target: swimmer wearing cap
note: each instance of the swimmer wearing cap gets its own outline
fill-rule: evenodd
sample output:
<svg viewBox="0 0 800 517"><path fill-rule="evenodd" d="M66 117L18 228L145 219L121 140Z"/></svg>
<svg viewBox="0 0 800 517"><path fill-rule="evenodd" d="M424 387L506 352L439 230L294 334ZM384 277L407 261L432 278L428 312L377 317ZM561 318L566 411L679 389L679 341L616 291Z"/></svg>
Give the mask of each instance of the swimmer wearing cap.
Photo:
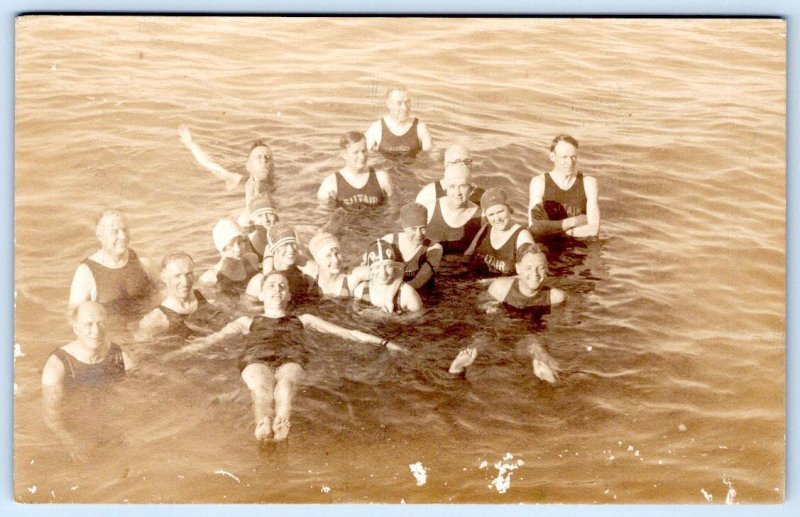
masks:
<svg viewBox="0 0 800 517"><path fill-rule="evenodd" d="M463 164L473 172L474 163L468 148L459 144L454 144L447 148L444 154L444 167ZM416 196L415 201L424 206L432 205L435 200L446 196L442 180L438 180L424 186ZM473 184L468 198L475 204L479 206L484 189Z"/></svg>
<svg viewBox="0 0 800 517"><path fill-rule="evenodd" d="M525 244L533 244L533 239L529 231L513 221L511 217L513 210L504 191L497 188L490 188L483 195L481 201L481 207L487 222L481 229L465 254L471 257L469 264L470 269L481 275L513 275L518 251Z"/></svg>
<svg viewBox="0 0 800 517"><path fill-rule="evenodd" d="M366 254L366 261L370 271L370 279L356 286L353 298L390 312L418 312L423 309L422 301L414 288L407 283L403 282L403 264L401 252L396 245L382 240L377 240L368 247Z"/></svg>
<svg viewBox="0 0 800 517"><path fill-rule="evenodd" d="M291 296L288 280L283 272L275 270L266 274L259 293L259 299L263 304L263 314L258 316L243 316L228 324L219 331L184 347L180 352L197 352L232 336L247 336L239 364L242 378L251 392L255 421L255 436L260 442L271 438L278 442L287 438L290 428L290 418L295 394L298 386L305 376L305 366L309 352L307 348L303 330L308 328L317 332L330 334L342 339L380 346L395 351L404 351L402 347L378 336L338 326L310 314L293 314L287 309Z"/></svg>
<svg viewBox="0 0 800 517"><path fill-rule="evenodd" d="M443 253L442 246L427 237L427 212L424 206L417 203L410 203L400 208L400 223L401 231L385 235L380 239L396 245L400 250L404 264L403 280L416 290L433 287L434 281L434 276L439 267Z"/></svg>
<svg viewBox="0 0 800 517"><path fill-rule="evenodd" d="M250 280L259 271L259 264L256 254L247 251L246 239L237 223L230 219L225 218L218 221L213 228L212 235L215 246L219 252L221 257L218 263L201 275L199 283L207 285L218 285L223 292L234 295L239 294L244 290Z"/></svg>
<svg viewBox="0 0 800 517"><path fill-rule="evenodd" d="M309 259L301 253L299 240L293 228L285 223L277 222L267 232L267 245L264 252L264 258L262 264L262 272L253 276L246 288L246 293L251 301L256 301L260 292L264 276L272 270L283 271L288 279L293 300L296 304L305 301L309 293L309 289L313 282L312 270Z"/></svg>
<svg viewBox="0 0 800 517"><path fill-rule="evenodd" d="M249 227L251 222L250 217L252 209L251 204L254 199L273 190L275 177L273 155L270 146L262 140L256 140L251 144L245 167L248 176L228 171L217 163L194 142L190 129L185 125L180 125L179 134L182 143L189 149L200 166L204 168L220 179L224 181L228 191L232 190L247 178L245 182L245 208L237 218L237 223L243 227Z"/></svg>
<svg viewBox="0 0 800 517"><path fill-rule="evenodd" d="M352 290L361 282L368 280L369 276L369 268L365 266L358 266L349 271L345 266L339 241L333 234L326 232L320 232L309 241L308 247L313 259L312 266L316 272L314 276L314 282L322 296L337 298L352 298Z"/></svg>
<svg viewBox="0 0 800 517"><path fill-rule="evenodd" d="M367 150L365 138L362 133L351 131L341 136L340 140L341 156L346 164L339 171L326 177L318 189L317 197L320 202L334 204L341 207L360 206L376 206L381 204L392 195L392 186L388 174L382 170L376 171L367 165Z"/></svg>
<svg viewBox="0 0 800 517"><path fill-rule="evenodd" d="M279 217L273 201L269 195L262 195L253 200L251 205L250 218L254 226L253 231L248 234L250 249L258 258L259 262L263 261L266 248L268 244L267 239L267 231L279 221Z"/></svg>

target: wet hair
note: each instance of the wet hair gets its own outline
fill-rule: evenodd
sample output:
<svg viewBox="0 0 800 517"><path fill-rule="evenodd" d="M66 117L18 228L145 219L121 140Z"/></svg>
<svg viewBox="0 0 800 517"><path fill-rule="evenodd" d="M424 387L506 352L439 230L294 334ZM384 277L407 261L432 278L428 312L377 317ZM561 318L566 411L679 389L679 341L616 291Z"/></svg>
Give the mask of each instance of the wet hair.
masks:
<svg viewBox="0 0 800 517"><path fill-rule="evenodd" d="M356 131L350 131L343 134L340 138L339 144L341 149L348 149L349 145L361 142L366 140L364 134L360 132Z"/></svg>
<svg viewBox="0 0 800 517"><path fill-rule="evenodd" d="M408 93L408 89L406 86L399 84L395 84L388 87L386 93L385 97L388 101L388 99L394 91L398 91L406 93Z"/></svg>
<svg viewBox="0 0 800 517"><path fill-rule="evenodd" d="M170 263L180 259L187 260L194 268L194 262L191 256L187 253L181 250L172 250L163 257L161 265L161 269L164 270Z"/></svg>
<svg viewBox="0 0 800 517"><path fill-rule="evenodd" d="M525 256L530 255L544 255L543 251L539 247L536 243L524 243L517 249L516 264L521 263Z"/></svg>
<svg viewBox="0 0 800 517"><path fill-rule="evenodd" d="M259 147L264 147L268 149L272 148L264 141L260 139L257 139L252 143L248 152L248 154L250 153L255 149Z"/></svg>
<svg viewBox="0 0 800 517"><path fill-rule="evenodd" d="M550 151L553 152L557 144L562 141L569 143L577 149L579 146L578 141L573 137L567 134L558 134L552 141L550 147Z"/></svg>
<svg viewBox="0 0 800 517"><path fill-rule="evenodd" d="M79 303L73 307L68 311L67 318L70 325L74 325L77 321L79 313L84 306L92 306L99 310L106 318L107 316L107 312L103 305L95 301L88 300Z"/></svg>

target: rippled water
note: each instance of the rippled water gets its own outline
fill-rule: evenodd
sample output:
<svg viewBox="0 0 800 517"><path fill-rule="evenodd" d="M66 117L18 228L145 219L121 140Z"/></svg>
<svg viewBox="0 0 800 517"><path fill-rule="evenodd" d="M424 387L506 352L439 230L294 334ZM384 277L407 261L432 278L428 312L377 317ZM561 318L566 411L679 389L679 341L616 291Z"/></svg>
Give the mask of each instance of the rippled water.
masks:
<svg viewBox="0 0 800 517"><path fill-rule="evenodd" d="M705 502L704 491L720 504L735 489L735 502L775 502L784 497L785 131L785 24L778 20L489 19L49 18L26 17L17 21L16 146L16 339L25 355L16 359L15 494L22 501L451 502ZM102 208L117 206L129 215L136 251L157 260L174 246L190 251L202 269L215 261L210 229L217 218L242 206L242 194L222 192L220 184L198 167L178 139L176 127L187 122L201 146L227 167L241 172L250 141L259 136L271 142L276 158L281 213L307 239L328 214L313 200L317 185L338 165L338 135L366 127L382 113L382 90L395 81L409 85L416 113L428 123L439 146L464 141L478 158L477 183L507 188L522 220L530 177L549 169L546 147L554 134L568 131L580 140L580 169L598 177L603 224L599 242L551 257L552 283L567 291L569 301L540 324L488 317L474 308L481 290L451 275L439 282L444 292L417 327L360 321L341 307L326 304L314 311L339 322L393 333L415 353L405 360L317 335L308 383L298 396L290 442L273 450L257 450L253 440L249 397L230 356L219 350L191 360L160 362L160 350L127 345L141 360L139 369L104 402L73 412L102 443L88 464L65 463L39 414L40 371L50 351L72 338L63 316L73 268L96 248L92 223ZM396 209L441 172L441 163L427 156L409 164L391 164L397 199L385 210L351 216L346 253L354 257L370 238L395 227ZM555 389L533 378L530 365L513 350L516 336L537 332L567 373ZM486 328L485 349L465 380L449 378L444 369L475 328ZM494 464L522 461L504 494L490 483L499 474ZM420 461L428 470L426 485L418 487L408 466Z"/></svg>

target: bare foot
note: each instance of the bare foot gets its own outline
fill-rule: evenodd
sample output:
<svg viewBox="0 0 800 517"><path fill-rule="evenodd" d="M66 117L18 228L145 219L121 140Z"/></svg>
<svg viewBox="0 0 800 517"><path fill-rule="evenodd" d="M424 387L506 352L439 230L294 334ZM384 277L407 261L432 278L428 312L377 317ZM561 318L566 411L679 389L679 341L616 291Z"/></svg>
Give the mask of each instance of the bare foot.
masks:
<svg viewBox="0 0 800 517"><path fill-rule="evenodd" d="M538 378L553 385L557 383L559 369L557 364L553 358L548 354L542 345L535 343L529 346L532 357L532 363L534 375Z"/></svg>
<svg viewBox="0 0 800 517"><path fill-rule="evenodd" d="M256 425L255 436L258 441L263 441L268 439L272 431L271 423L270 418L265 416Z"/></svg>
<svg viewBox="0 0 800 517"><path fill-rule="evenodd" d="M451 364L448 371L452 374L458 374L462 372L473 363L477 356L477 348L463 348L457 355Z"/></svg>
<svg viewBox="0 0 800 517"><path fill-rule="evenodd" d="M275 419L273 426L274 438L275 441L281 441L287 438L291 425L289 419L285 417L280 416Z"/></svg>

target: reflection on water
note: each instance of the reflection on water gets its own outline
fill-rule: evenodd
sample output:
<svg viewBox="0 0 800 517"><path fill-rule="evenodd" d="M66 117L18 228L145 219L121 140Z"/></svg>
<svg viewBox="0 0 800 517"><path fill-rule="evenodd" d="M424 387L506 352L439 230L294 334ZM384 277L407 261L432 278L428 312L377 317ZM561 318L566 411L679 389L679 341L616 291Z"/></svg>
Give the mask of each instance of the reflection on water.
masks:
<svg viewBox="0 0 800 517"><path fill-rule="evenodd" d="M16 339L25 355L16 359L15 494L22 501L431 502L706 502L701 488L722 503L732 485L738 502L782 501L784 445L785 25L779 20L441 20L68 18L24 18L17 23ZM173 247L189 251L201 272L217 259L210 233L216 219L241 207L241 192L227 192L195 163L176 135L179 124L189 124L198 142L225 167L242 173L250 140L265 137L275 151L279 212L306 241L330 213L313 199L319 182L339 166L338 136L345 131L365 128L382 113L382 89L394 81L409 85L415 110L442 146L461 141L473 150L476 183L506 189L519 221L524 221L530 177L550 168L546 147L554 134L568 131L581 142L579 168L599 179L602 228L599 241L547 250L551 285L567 292L567 304L538 319L479 310L484 288L446 266L421 318L397 322L358 314L347 304L330 301L301 308L333 322L391 337L412 351L404 357L311 332L307 383L299 390L289 442L259 449L254 442L250 396L236 369L240 341L227 341L193 357L163 360L180 342L132 343L126 328L116 335L140 366L103 398L69 411L93 448L87 463L67 462L39 415L41 368L51 350L72 338L63 316L73 268L95 248L93 218L110 205L128 213L136 252L156 260ZM440 156L423 156L413 162L389 164L372 155L370 164L390 171L396 196L386 207L348 214L344 255L355 261L371 239L396 228L398 208L441 173ZM535 379L521 339L532 334L544 342L564 373L555 387ZM480 347L479 357L464 377L453 377L445 371L458 350L469 343ZM498 464L520 461L507 492L497 490ZM210 327L217 328L244 309L230 299ZM427 470L426 483L420 487L408 466L420 462Z"/></svg>

